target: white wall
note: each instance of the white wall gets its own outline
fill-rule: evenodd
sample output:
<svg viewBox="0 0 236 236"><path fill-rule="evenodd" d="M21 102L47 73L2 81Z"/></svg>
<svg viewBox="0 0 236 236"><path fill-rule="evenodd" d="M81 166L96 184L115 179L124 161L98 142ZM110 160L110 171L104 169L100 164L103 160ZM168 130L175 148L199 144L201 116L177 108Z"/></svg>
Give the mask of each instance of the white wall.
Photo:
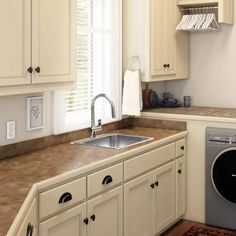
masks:
<svg viewBox="0 0 236 236"><path fill-rule="evenodd" d="M149 85L149 89L151 89L157 92L158 96L158 97L162 99L163 93L164 91L165 93L165 82L159 82L157 83L148 83ZM146 83L142 83L142 89L146 89L145 88Z"/></svg>
<svg viewBox="0 0 236 236"><path fill-rule="evenodd" d="M171 92L178 98L182 100L183 95L188 95L192 96L192 105L203 106L226 107L236 108L236 23L232 26L226 25L222 26L221 32L197 33L191 33L191 51L190 49L191 57L191 71L189 80L176 81L166 82L166 90ZM236 3L235 5L235 11L236 9Z"/></svg>
<svg viewBox="0 0 236 236"><path fill-rule="evenodd" d="M45 123L45 128L33 131L26 131L26 98L30 96L36 96L42 94L30 94L24 95L10 96L0 97L0 146L8 144L22 141L49 135L51 132L51 99L50 92L46 92L48 93L44 93L45 101L45 112L46 116ZM9 141L7 141L6 136L6 121L11 120L16 120L16 138Z"/></svg>

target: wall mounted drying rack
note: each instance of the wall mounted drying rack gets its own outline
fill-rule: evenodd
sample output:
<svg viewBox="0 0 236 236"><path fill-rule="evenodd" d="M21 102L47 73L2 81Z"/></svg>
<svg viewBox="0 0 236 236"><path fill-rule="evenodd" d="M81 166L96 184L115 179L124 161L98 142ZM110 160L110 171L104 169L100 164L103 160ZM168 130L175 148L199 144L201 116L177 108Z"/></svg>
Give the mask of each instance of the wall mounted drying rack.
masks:
<svg viewBox="0 0 236 236"><path fill-rule="evenodd" d="M184 15L188 9L195 8L193 9L202 8L209 8L214 9L214 14L216 15L218 22L218 23L229 24L233 24L234 20L234 1L232 0L178 0L177 3L178 6L180 10Z"/></svg>
<svg viewBox="0 0 236 236"><path fill-rule="evenodd" d="M201 31L218 31L220 30L220 26L218 23L218 6L210 6L208 7L187 7L180 9L183 12L181 21L176 28L176 30L180 30L196 32Z"/></svg>
<svg viewBox="0 0 236 236"><path fill-rule="evenodd" d="M205 7L190 7L180 8L180 10L181 10L183 14L201 14L214 13L216 17L217 21L218 19L218 13L219 7L217 6L205 6L207 7L203 6Z"/></svg>
<svg viewBox="0 0 236 236"><path fill-rule="evenodd" d="M207 7L190 7L180 8L180 10L184 13L191 13L189 14L194 13L194 14L197 13L203 13L214 12L216 15L218 12L218 6L209 6Z"/></svg>

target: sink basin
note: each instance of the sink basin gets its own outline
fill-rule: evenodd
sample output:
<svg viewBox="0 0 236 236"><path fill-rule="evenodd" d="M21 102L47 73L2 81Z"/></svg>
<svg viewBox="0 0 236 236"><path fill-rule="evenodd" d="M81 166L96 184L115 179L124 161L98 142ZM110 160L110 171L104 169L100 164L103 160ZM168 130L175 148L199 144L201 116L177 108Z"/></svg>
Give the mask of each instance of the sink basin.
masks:
<svg viewBox="0 0 236 236"><path fill-rule="evenodd" d="M116 149L120 149L128 147L132 145L139 144L153 139L154 138L143 136L124 135L122 134L109 134L109 135L98 137L97 138L83 141L76 141L71 143L74 144L80 144L90 146L99 147Z"/></svg>

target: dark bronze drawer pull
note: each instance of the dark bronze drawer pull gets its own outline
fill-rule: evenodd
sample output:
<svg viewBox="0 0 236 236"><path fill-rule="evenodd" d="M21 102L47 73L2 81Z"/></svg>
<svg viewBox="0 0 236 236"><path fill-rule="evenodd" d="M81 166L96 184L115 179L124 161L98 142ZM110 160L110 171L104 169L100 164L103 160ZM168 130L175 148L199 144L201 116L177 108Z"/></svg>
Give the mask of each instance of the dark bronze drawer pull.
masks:
<svg viewBox="0 0 236 236"><path fill-rule="evenodd" d="M33 225L29 223L27 227L26 236L32 236L33 235L34 227Z"/></svg>
<svg viewBox="0 0 236 236"><path fill-rule="evenodd" d="M113 182L113 180L112 176L109 175L105 177L102 182L102 185L107 185Z"/></svg>
<svg viewBox="0 0 236 236"><path fill-rule="evenodd" d="M72 194L68 192L67 192L63 194L60 198L58 203L61 204L65 203L72 200Z"/></svg>

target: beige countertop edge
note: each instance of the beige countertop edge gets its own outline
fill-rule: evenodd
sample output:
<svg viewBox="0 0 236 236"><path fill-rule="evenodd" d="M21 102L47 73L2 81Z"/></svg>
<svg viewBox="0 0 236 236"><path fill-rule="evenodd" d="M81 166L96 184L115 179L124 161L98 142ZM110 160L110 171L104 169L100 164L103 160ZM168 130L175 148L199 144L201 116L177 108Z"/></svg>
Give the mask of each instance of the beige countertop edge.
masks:
<svg viewBox="0 0 236 236"><path fill-rule="evenodd" d="M154 141L145 145L129 150L126 152L112 156L111 158L107 158L104 160L99 161L89 165L79 168L49 179L40 182L33 185L13 222L6 236L10 236L15 235L20 225L24 218L26 213L29 208L31 203L38 193L44 189L62 182L68 180L75 178L86 173L113 163L120 161L120 162L129 156L133 156L150 149L155 148L179 139L183 138L187 135L187 131L183 131L179 133L157 141Z"/></svg>
<svg viewBox="0 0 236 236"><path fill-rule="evenodd" d="M178 114L166 113L148 112L142 112L141 115L142 118L151 118L168 119L172 119L184 121L188 120L203 121L219 122L226 123L236 123L236 118L221 117L207 116L192 115L184 114Z"/></svg>

